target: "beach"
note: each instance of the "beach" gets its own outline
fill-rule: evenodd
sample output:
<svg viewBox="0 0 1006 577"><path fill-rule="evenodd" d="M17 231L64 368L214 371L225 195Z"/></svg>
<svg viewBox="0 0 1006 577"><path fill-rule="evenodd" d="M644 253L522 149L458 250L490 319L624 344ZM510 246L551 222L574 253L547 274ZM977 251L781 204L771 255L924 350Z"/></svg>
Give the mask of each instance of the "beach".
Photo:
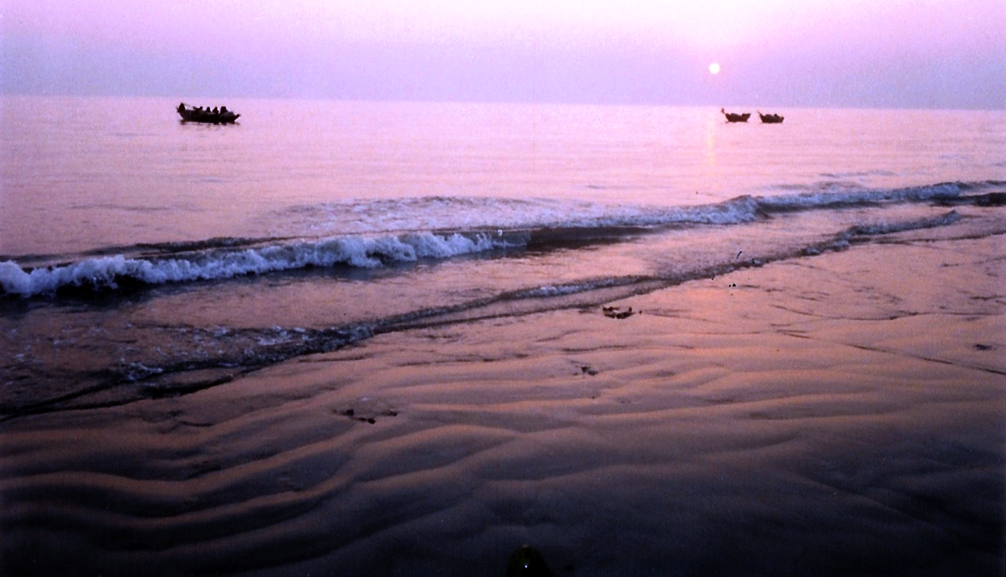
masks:
<svg viewBox="0 0 1006 577"><path fill-rule="evenodd" d="M609 301L603 299L541 311L493 312L459 322L450 319L381 334L330 352L297 356L190 393L8 417L0 423L1 571L9 575L503 575L510 552L525 542L538 548L556 575L1002 575L1004 564L1006 424L1006 296L1003 283L1006 228L1003 209L960 208L962 224L897 231L823 253L750 264Z"/></svg>
<svg viewBox="0 0 1006 577"><path fill-rule="evenodd" d="M1001 155L1006 116L997 110L784 109L785 123L727 123L717 107L227 99L240 120L227 126L184 122L172 99L5 95L0 214L0 574L23 576L504 575L512 552L527 543L558 576L945 575L1002 576L1006 535L1006 362L1006 163Z"/></svg>
<svg viewBox="0 0 1006 577"><path fill-rule="evenodd" d="M279 2L11 1L0 5L0 577L1006 577L1006 1L819 2L679 1Z"/></svg>

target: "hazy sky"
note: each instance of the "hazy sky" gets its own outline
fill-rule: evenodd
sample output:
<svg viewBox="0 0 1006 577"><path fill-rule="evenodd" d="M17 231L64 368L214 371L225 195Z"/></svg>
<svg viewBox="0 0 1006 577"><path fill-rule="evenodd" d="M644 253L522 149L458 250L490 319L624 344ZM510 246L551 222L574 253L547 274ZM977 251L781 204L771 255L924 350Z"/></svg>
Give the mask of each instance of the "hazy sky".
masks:
<svg viewBox="0 0 1006 577"><path fill-rule="evenodd" d="M1006 108L1006 0L364 0L349 2L318 0L3 0L0 28L2 51L0 82L5 93L195 96L265 96L352 99L452 100L799 106ZM719 62L721 73L710 74L710 63Z"/></svg>

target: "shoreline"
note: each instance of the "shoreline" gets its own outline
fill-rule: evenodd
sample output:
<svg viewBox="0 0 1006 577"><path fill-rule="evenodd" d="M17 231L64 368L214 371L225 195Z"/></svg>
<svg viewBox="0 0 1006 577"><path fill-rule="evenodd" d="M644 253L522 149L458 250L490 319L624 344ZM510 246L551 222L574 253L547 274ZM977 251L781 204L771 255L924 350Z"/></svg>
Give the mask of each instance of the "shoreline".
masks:
<svg viewBox="0 0 1006 577"><path fill-rule="evenodd" d="M1 567L5 573L28 575L92 570L110 574L406 574L499 575L514 548L528 542L540 550L557 575L720 574L1000 574L1003 564L1006 439L1006 299L1002 283L1004 235L945 239L943 231L920 231L835 253L776 262L607 304L635 314L613 319L596 306L380 334L357 346L288 361L193 394L106 408L24 416L0 424Z"/></svg>

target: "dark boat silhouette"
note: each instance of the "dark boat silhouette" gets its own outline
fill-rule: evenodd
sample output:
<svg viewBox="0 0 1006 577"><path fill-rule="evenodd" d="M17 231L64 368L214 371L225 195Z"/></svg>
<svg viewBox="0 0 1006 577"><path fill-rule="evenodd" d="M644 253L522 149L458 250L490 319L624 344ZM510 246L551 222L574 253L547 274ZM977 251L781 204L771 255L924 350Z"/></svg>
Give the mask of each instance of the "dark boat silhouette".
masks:
<svg viewBox="0 0 1006 577"><path fill-rule="evenodd" d="M784 117L777 114L762 114L759 110L758 112L759 116L763 124L764 123L783 123Z"/></svg>
<svg viewBox="0 0 1006 577"><path fill-rule="evenodd" d="M225 106L218 109L214 109L198 107L187 107L184 102L179 104L176 110L181 117L183 122L193 122L219 124L233 124L241 115L228 110Z"/></svg>
<svg viewBox="0 0 1006 577"><path fill-rule="evenodd" d="M728 123L743 122L747 122L751 115L750 113L730 113L726 112L722 107L720 112L723 113Z"/></svg>

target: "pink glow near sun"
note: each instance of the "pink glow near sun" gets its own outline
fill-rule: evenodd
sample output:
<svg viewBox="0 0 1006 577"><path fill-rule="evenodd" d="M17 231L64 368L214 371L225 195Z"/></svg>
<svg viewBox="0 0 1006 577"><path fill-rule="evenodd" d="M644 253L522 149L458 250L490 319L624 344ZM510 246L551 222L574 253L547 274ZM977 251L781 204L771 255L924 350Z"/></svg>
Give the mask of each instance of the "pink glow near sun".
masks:
<svg viewBox="0 0 1006 577"><path fill-rule="evenodd" d="M717 75L717 90L734 90L739 98L750 93L822 94L844 99L855 84L868 104L877 78L912 78L921 102L936 89L954 93L965 105L974 93L1001 108L1006 47L1006 3L1001 0L929 0L925 2L877 2L873 0L707 0L549 0L371 0L366 3L322 0L145 0L7 0L2 16L6 87L29 91L86 82L98 86L163 71L168 74L211 80L195 69L210 62L229 72L213 90L227 90L226 81L249 91L287 93L286 86L307 86L309 93L410 98L393 87L451 86L442 93L483 85L488 78L503 88L489 99L516 97L550 84L560 100L576 91L632 101L632 91L650 91L644 100L663 101L672 94L684 101L703 101L701 78ZM910 91L893 80L885 90L894 99ZM169 71L165 60L179 68L196 67L192 72ZM605 85L597 72L617 71ZM80 80L66 75L80 70ZM48 66L55 59L66 66Z"/></svg>

